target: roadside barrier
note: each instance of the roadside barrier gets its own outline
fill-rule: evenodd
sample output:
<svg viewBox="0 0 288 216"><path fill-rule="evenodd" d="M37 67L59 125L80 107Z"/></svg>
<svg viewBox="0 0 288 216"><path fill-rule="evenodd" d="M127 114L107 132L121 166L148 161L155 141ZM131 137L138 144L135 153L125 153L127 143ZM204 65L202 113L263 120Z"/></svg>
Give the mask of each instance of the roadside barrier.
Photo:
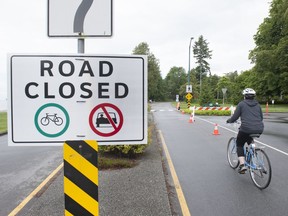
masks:
<svg viewBox="0 0 288 216"><path fill-rule="evenodd" d="M230 110L230 107L197 107L194 109L199 110Z"/></svg>
<svg viewBox="0 0 288 216"><path fill-rule="evenodd" d="M266 110L265 114L268 115L269 111L269 105L267 101L266 106Z"/></svg>
<svg viewBox="0 0 288 216"><path fill-rule="evenodd" d="M234 114L236 107L232 106L230 107L231 115L232 116Z"/></svg>
<svg viewBox="0 0 288 216"><path fill-rule="evenodd" d="M195 118L195 106L192 107L190 107L190 111L191 109L192 111L190 115L189 121L187 122L192 123L196 120L195 119L194 116Z"/></svg>
<svg viewBox="0 0 288 216"><path fill-rule="evenodd" d="M188 122L190 123L193 123L194 122L193 115L191 112L190 117Z"/></svg>

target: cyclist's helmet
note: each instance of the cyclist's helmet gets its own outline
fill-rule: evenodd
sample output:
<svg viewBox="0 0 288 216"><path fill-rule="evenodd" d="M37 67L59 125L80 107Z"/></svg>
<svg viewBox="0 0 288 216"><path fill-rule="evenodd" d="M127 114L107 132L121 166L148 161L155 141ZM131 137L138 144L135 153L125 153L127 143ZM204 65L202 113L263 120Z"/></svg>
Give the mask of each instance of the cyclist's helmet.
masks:
<svg viewBox="0 0 288 216"><path fill-rule="evenodd" d="M255 90L254 90L251 88L247 88L243 90L242 94L244 95L245 99L254 99L254 98L256 94Z"/></svg>

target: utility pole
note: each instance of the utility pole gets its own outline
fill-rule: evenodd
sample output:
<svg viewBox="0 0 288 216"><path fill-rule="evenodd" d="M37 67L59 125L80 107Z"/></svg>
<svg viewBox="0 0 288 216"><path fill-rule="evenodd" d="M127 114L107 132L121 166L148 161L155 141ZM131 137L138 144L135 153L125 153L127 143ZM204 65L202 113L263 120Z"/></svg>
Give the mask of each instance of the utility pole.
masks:
<svg viewBox="0 0 288 216"><path fill-rule="evenodd" d="M193 39L193 37L190 38L189 49L189 57L188 70L188 85L190 85L190 56L191 50L190 52L191 48L191 43Z"/></svg>

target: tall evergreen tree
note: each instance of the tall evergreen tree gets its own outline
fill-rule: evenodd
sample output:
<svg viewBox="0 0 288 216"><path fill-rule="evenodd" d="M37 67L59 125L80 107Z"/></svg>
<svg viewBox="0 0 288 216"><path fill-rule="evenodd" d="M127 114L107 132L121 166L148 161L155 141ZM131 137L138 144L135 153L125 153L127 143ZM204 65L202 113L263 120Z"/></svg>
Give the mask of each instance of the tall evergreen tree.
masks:
<svg viewBox="0 0 288 216"><path fill-rule="evenodd" d="M212 58L212 51L209 49L207 40L204 39L202 35L201 35L195 43L193 47L194 58L196 58L196 64L198 65L196 69L197 69L197 74L198 74L197 78L199 78L200 86L200 96L201 98L202 78L204 76L206 76L207 72L210 76L211 75L210 68L210 66L207 60Z"/></svg>
<svg viewBox="0 0 288 216"><path fill-rule="evenodd" d="M164 83L161 74L160 70L159 61L154 55L151 51L150 53L149 45L145 42L143 42L136 46L133 51L133 54L146 55L148 56L148 99L160 101L160 100L164 100Z"/></svg>

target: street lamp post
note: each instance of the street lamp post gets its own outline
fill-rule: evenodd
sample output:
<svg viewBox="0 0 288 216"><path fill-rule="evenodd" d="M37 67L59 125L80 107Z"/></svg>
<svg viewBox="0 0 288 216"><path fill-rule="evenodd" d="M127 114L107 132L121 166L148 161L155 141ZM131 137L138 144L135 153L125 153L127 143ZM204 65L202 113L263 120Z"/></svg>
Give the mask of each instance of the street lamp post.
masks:
<svg viewBox="0 0 288 216"><path fill-rule="evenodd" d="M188 71L188 85L190 85L190 56L191 50L190 52L191 48L191 43L193 39L193 37L190 38L189 49L189 58Z"/></svg>
<svg viewBox="0 0 288 216"><path fill-rule="evenodd" d="M224 104L224 99L226 94L227 88L225 86L223 89L222 87L223 99L223 106Z"/></svg>
<svg viewBox="0 0 288 216"><path fill-rule="evenodd" d="M201 97L202 83L202 62L201 60L200 67L200 97Z"/></svg>

